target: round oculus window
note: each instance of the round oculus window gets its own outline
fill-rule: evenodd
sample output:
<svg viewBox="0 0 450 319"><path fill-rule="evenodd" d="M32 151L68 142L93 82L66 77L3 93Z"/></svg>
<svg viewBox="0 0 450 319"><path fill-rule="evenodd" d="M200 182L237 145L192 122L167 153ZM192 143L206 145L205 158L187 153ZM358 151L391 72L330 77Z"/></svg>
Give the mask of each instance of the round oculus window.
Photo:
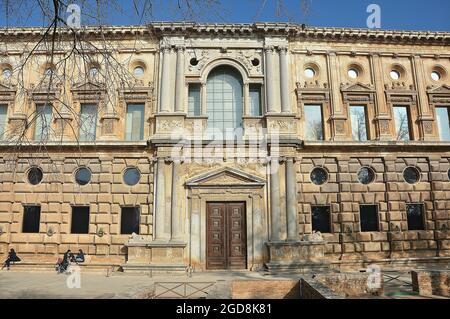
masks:
<svg viewBox="0 0 450 319"><path fill-rule="evenodd" d="M89 184L91 180L92 176L92 175L91 171L87 168L83 168L85 167L78 169L75 174L75 179L77 183L78 184L82 186Z"/></svg>
<svg viewBox="0 0 450 319"><path fill-rule="evenodd" d="M31 185L37 185L41 183L43 179L43 174L42 170L38 167L33 167L29 169L27 176L28 180Z"/></svg>
<svg viewBox="0 0 450 319"><path fill-rule="evenodd" d="M143 67L142 66L139 66L135 67L133 71L134 75L134 76L138 77L143 75L145 71Z"/></svg>
<svg viewBox="0 0 450 319"><path fill-rule="evenodd" d="M375 179L375 174L373 170L371 168L367 167L362 167L359 171L357 175L360 183L366 185L372 183Z"/></svg>
<svg viewBox="0 0 450 319"><path fill-rule="evenodd" d="M348 72L348 76L353 79L356 79L359 75L358 71L354 69L350 69Z"/></svg>
<svg viewBox="0 0 450 319"><path fill-rule="evenodd" d="M317 167L313 169L310 175L311 181L314 184L319 186L325 184L328 180L328 174L326 170L322 168L318 167Z"/></svg>
<svg viewBox="0 0 450 319"><path fill-rule="evenodd" d="M125 184L130 185L128 186L133 186L139 183L139 182L141 175L138 169L134 168L127 168L125 171L123 176Z"/></svg>
<svg viewBox="0 0 450 319"><path fill-rule="evenodd" d="M12 76L12 72L11 69L7 68L3 70L2 73L3 78L7 79L11 77Z"/></svg>
<svg viewBox="0 0 450 319"><path fill-rule="evenodd" d="M400 73L398 71L394 70L393 69L390 73L390 77L394 80L399 80L400 78Z"/></svg>
<svg viewBox="0 0 450 319"><path fill-rule="evenodd" d="M441 74L438 72L437 71L433 71L431 74L431 77L433 81L439 81L441 78Z"/></svg>
<svg viewBox="0 0 450 319"><path fill-rule="evenodd" d="M308 78L313 78L316 74L315 70L311 68L306 68L304 72L305 77Z"/></svg>
<svg viewBox="0 0 450 319"><path fill-rule="evenodd" d="M415 184L419 182L420 180L420 173L418 169L414 167L408 167L404 170L403 174L404 180L409 184Z"/></svg>

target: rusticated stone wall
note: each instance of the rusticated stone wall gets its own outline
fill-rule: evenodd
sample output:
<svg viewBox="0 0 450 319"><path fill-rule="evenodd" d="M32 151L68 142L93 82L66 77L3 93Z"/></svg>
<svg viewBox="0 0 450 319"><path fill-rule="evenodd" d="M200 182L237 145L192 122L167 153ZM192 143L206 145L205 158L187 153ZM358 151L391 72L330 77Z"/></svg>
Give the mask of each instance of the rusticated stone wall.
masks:
<svg viewBox="0 0 450 319"><path fill-rule="evenodd" d="M56 257L69 249L75 252L82 248L85 253L93 256L91 262L125 262L126 250L124 246L130 235L120 235L121 206L140 206L140 234L145 235L152 235L153 177L153 165L148 155L144 153L112 153L89 154L85 152L80 158L73 154L53 154L50 158L20 158L17 166L0 159L0 170L3 177L0 184L0 227L4 230L0 237L0 255L6 254L8 249L14 248L25 261L54 261ZM89 234L71 234L71 222L72 206L89 206L90 210ZM40 205L41 215L39 233L33 234L21 233L25 205ZM92 182L85 186L79 186L74 179L74 173L79 166L87 166L92 172ZM127 186L123 181L123 171L128 167L137 167L142 175L137 186ZM31 163L42 168L44 175L42 183L35 186L29 184L26 175ZM104 232L103 236L98 235L100 230ZM49 235L50 228L54 233Z"/></svg>
<svg viewBox="0 0 450 319"><path fill-rule="evenodd" d="M410 157L401 153L384 156L370 153L360 157L350 152L335 154L331 152L323 156L317 156L306 154L299 158L297 167L299 234L312 232L311 215L311 207L315 205L322 206L329 206L331 210L331 233L323 234L323 238L327 241L326 254L330 260L349 259L369 259L430 257L450 255L449 244L450 235L449 228L449 210L448 201L450 182L447 173L450 167L448 158L422 155ZM360 219L360 204L378 205L379 231L373 232L361 232ZM407 203L424 204L425 230L408 230L406 207ZM314 167L323 167L329 174L328 181L319 187L311 182L310 173ZM421 176L420 182L412 185L405 182L403 178L403 170L408 166L413 166L419 169ZM367 185L361 184L357 178L358 171L365 166L372 168L375 173L375 181Z"/></svg>

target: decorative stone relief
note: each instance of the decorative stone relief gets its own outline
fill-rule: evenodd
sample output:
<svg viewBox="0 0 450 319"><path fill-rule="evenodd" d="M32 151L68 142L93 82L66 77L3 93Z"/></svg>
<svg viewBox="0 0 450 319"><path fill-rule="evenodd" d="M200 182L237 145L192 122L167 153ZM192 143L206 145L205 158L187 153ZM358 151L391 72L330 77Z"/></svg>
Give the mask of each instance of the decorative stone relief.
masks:
<svg viewBox="0 0 450 319"><path fill-rule="evenodd" d="M197 60L195 65L189 64L188 69L188 73L199 76L202 72L202 71L209 62L220 59L231 59L240 62L248 72L249 74L256 75L262 75L262 52L254 49L242 50L215 49L207 50L192 50L187 49L188 62L193 59ZM256 66L251 62L256 59L260 62Z"/></svg>

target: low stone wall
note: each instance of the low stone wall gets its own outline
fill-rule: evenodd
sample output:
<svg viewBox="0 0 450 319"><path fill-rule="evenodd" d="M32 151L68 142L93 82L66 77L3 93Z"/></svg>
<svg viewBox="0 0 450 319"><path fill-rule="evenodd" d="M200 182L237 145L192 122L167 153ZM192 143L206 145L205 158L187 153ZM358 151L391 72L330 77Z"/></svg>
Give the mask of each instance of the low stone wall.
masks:
<svg viewBox="0 0 450 319"><path fill-rule="evenodd" d="M300 284L299 280L249 280L247 281L234 281L232 284L232 299L300 299Z"/></svg>
<svg viewBox="0 0 450 319"><path fill-rule="evenodd" d="M320 283L328 287L335 293L341 296L346 297L359 297L373 295L378 295L378 296L383 294L383 277L380 278L381 282L380 288L374 289L369 288L368 283L370 273L361 273L349 274L344 273L340 274L322 274L316 275L315 280Z"/></svg>
<svg viewBox="0 0 450 319"><path fill-rule="evenodd" d="M450 297L450 271L412 271L411 273L413 286L413 290L424 296L430 295L434 295Z"/></svg>

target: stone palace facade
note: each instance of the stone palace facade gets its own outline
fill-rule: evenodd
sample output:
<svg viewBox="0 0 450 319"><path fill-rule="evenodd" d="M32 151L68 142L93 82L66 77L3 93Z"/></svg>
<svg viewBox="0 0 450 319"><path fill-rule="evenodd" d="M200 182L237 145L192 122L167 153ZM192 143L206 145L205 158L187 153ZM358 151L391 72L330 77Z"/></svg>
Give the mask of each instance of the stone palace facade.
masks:
<svg viewBox="0 0 450 319"><path fill-rule="evenodd" d="M219 24L155 23L147 26L105 28L102 36L108 40L107 48L127 71L133 85L110 88L109 79L79 80L76 74L65 77L63 82L45 86L45 77L62 70L48 63L48 52L37 50L17 77L17 66L25 51L43 35L43 29L27 28L0 30L0 134L0 257L13 247L24 261L52 263L68 249L87 252L89 263L121 265L125 271L149 269L179 270L262 269L278 270L329 267L361 267L370 263L449 262L450 254L450 33L318 28L292 24ZM100 31L92 27L81 31L86 41L100 41ZM107 71L101 61L85 65L92 77ZM61 37L70 41L70 37L61 30ZM23 140L16 142L24 127Z"/></svg>

